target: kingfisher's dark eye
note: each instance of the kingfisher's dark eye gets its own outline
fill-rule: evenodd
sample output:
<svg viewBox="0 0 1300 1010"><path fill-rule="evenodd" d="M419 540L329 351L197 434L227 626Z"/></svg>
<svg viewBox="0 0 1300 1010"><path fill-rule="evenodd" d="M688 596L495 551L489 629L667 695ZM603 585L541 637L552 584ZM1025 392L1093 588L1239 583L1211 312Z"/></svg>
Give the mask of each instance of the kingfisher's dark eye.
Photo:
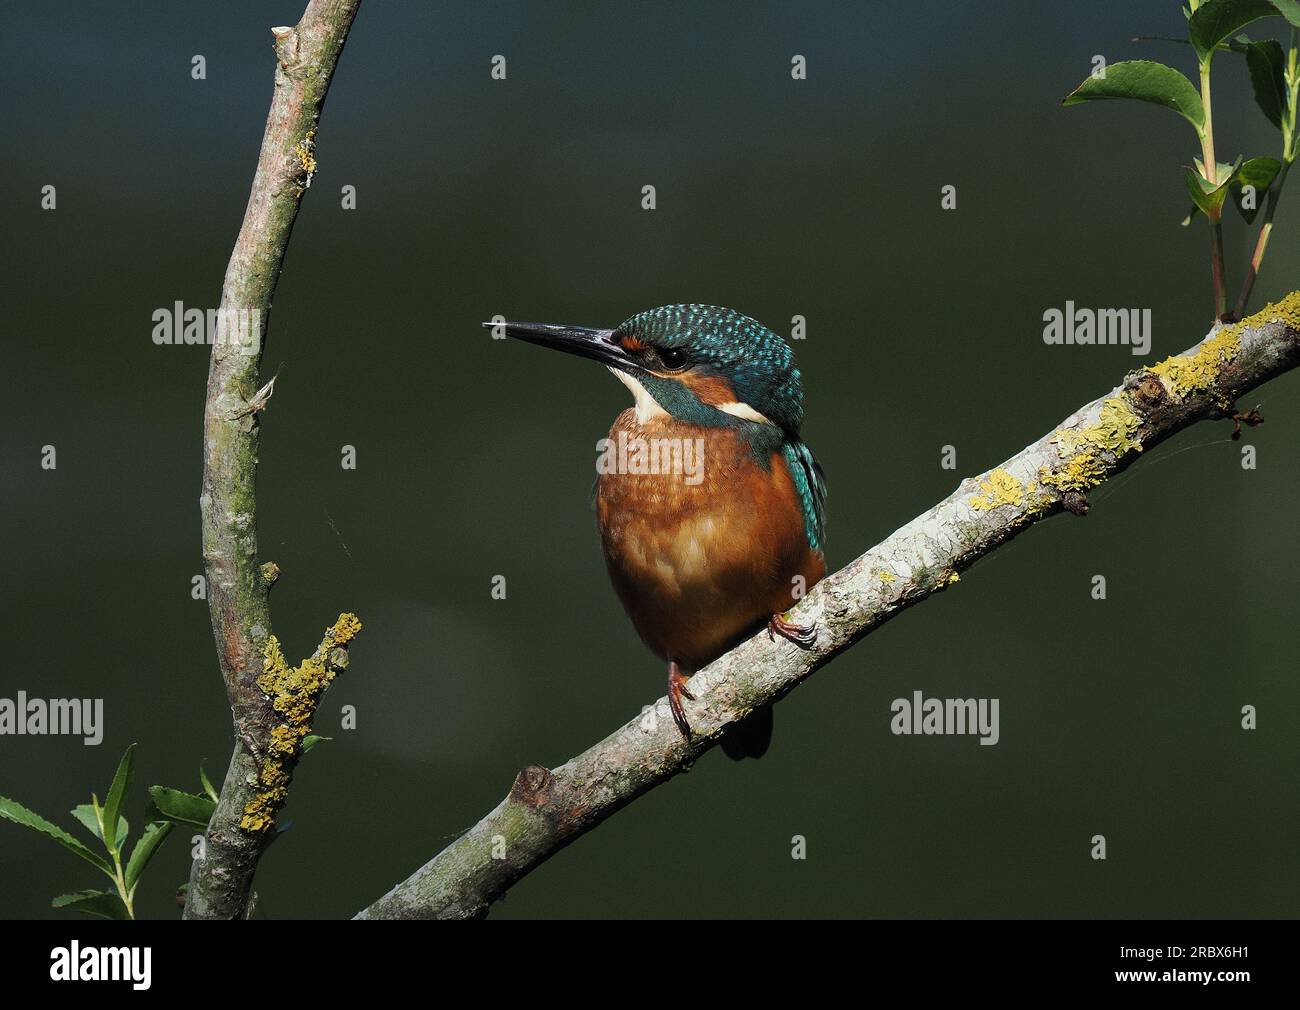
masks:
<svg viewBox="0 0 1300 1010"><path fill-rule="evenodd" d="M682 368L687 364L688 360L686 353L680 349L668 347L660 349L658 355L665 368L672 370L676 370Z"/></svg>

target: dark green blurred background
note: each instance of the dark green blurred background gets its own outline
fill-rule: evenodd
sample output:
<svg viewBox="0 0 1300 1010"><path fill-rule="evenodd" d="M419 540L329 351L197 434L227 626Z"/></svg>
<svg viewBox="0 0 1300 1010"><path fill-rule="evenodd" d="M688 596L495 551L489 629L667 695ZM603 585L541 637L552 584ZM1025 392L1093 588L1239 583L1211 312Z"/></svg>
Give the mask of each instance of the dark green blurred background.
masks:
<svg viewBox="0 0 1300 1010"><path fill-rule="evenodd" d="M284 366L264 427L260 490L263 555L281 565L274 628L296 659L343 608L364 618L351 669L327 694L318 731L335 738L304 760L287 811L295 827L265 858L257 883L269 916L351 916L497 803L525 763L560 764L663 694L664 669L638 641L606 582L588 501L597 440L628 397L599 366L491 339L478 323L494 315L607 326L662 302L703 301L735 306L786 333L793 314L807 315L809 338L797 346L810 404L805 432L830 477L830 564L838 568L974 474L1011 455L1141 362L1127 348L1045 347L1041 313L1064 304L1152 309L1155 360L1199 340L1209 317L1207 228L1179 228L1188 203L1178 172L1199 151L1185 122L1151 105L1058 106L1099 55L1192 64L1185 49L1130 37L1183 31L1178 3L458 4L367 2L343 54L318 137L319 172L300 212L270 323L266 369ZM957 586L872 635L780 705L770 756L737 766L715 753L560 854L508 894L495 916L1293 916L1300 898L1295 602L1300 374L1261 390L1267 424L1247 432L1260 466L1243 472L1226 422L1191 429L1096 495L1088 519L1053 518L978 565ZM303 0L274 3L8 4L2 47L5 355L2 437L5 656L0 696L104 697L108 732L97 749L66 738L0 737L0 790L78 832L64 812L106 786L123 747L139 740L138 790L127 812L138 826L146 783L195 787L198 762L220 775L232 742L206 607L189 596L200 563L197 503L206 348L153 346L150 313L174 302L213 307L249 190L272 85L271 25L296 23ZM50 896L95 884L94 871L36 834L0 822L0 915L51 917ZM926 695L1001 698L1001 742L891 736L889 702L920 688ZM1278 154L1237 57L1219 56L1214 110L1221 156ZM1297 285L1300 194L1286 194L1255 307ZM138 903L144 916L176 915L171 892L187 876L188 846L177 832L146 876ZM1227 225L1235 282L1248 248L1237 219ZM942 445L957 446L959 473L939 469ZM508 80L489 80L489 59L507 55ZM44 184L57 185L58 211L38 209ZM1238 727L1245 703L1259 707L1258 731ZM342 444L358 447L357 471L339 469ZM337 729L343 704L357 706L357 730ZM792 54L808 57L808 80L790 80ZM1107 575L1109 600L1090 599L1092 575ZM1095 833L1108 837L1108 861L1088 858ZM658 211L639 209L644 184L658 187ZM38 467L45 443L57 445L58 471ZM944 184L957 186L958 210L939 210ZM508 600L489 599L494 574L508 577ZM190 79L191 55L207 57L207 80ZM357 210L340 209L341 186L357 187ZM808 859L790 859L793 835L807 837Z"/></svg>

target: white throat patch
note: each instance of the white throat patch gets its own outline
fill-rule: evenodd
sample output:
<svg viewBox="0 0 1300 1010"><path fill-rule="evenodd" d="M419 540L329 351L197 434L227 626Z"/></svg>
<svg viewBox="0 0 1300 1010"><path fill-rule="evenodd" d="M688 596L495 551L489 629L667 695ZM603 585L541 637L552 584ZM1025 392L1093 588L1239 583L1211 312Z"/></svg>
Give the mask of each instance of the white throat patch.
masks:
<svg viewBox="0 0 1300 1010"><path fill-rule="evenodd" d="M643 424L653 417L667 413L652 396L642 383L622 370L607 366L608 370L626 386L634 397L637 421Z"/></svg>

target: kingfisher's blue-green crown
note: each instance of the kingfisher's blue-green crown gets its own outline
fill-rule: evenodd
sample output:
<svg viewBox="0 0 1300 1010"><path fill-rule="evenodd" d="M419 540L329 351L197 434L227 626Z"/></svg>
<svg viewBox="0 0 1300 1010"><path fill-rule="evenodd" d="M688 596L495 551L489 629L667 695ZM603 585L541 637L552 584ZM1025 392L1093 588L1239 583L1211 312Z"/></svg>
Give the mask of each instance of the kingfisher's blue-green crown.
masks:
<svg viewBox="0 0 1300 1010"><path fill-rule="evenodd" d="M784 339L754 319L730 308L699 304L677 304L639 312L614 329L615 336L631 336L655 349L670 349L685 356L684 367L698 374L715 375L729 381L738 402L746 404L794 436L798 434L803 418L803 394L800 374L794 363L794 354ZM650 377L641 380L671 410L672 392L664 387L673 380Z"/></svg>

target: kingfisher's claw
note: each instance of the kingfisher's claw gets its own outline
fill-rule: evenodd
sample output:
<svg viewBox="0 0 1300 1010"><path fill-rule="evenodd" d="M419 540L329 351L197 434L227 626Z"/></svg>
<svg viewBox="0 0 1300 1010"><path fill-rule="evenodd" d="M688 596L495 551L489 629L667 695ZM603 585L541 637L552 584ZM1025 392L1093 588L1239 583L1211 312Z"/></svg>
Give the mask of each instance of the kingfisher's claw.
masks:
<svg viewBox="0 0 1300 1010"><path fill-rule="evenodd" d="M773 614L769 620L767 627L769 640L774 641L777 634L801 647L808 647L815 643L817 634L817 628L815 623L807 626L798 625L788 621L780 614Z"/></svg>
<svg viewBox="0 0 1300 1010"><path fill-rule="evenodd" d="M691 701L696 700L686 686L688 679L676 662L670 662L668 678L668 700L674 721L688 743L692 740L692 732L681 702L683 697Z"/></svg>

